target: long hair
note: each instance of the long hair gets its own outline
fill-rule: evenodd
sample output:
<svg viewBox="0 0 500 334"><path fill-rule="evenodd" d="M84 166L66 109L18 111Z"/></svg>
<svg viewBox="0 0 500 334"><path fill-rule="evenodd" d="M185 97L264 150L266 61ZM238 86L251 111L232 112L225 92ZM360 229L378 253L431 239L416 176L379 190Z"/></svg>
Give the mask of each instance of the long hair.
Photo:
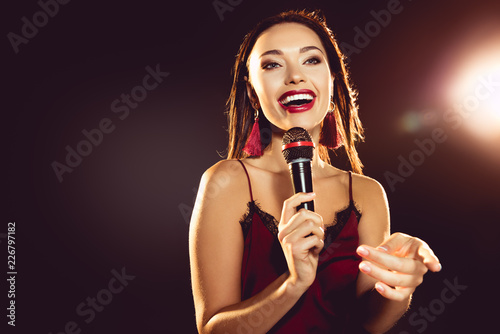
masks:
<svg viewBox="0 0 500 334"><path fill-rule="evenodd" d="M358 115L357 92L352 86L347 68L344 62L345 58L340 49L331 30L327 27L325 18L322 13L318 11L295 10L283 12L277 15L263 20L245 36L237 54L233 72L233 83L227 103L228 130L229 134L228 159L240 159L247 156L243 149L249 135L254 118L254 112L247 94L246 82L243 77L248 76L247 60L258 38L264 31L277 24L284 23L297 23L302 24L311 29L318 35L326 51L332 75L334 76L333 101L335 105L335 115L340 136L352 169L356 173L362 174L363 165L360 160L355 146L355 142L364 140L364 132ZM328 149L320 144L318 148L320 158L330 164ZM269 128L269 122L261 113L259 124L261 129Z"/></svg>

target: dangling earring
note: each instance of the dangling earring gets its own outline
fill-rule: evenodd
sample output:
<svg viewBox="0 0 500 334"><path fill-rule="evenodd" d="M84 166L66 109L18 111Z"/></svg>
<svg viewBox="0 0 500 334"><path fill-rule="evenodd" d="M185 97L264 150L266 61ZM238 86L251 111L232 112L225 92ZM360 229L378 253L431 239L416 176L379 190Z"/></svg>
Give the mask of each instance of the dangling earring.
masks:
<svg viewBox="0 0 500 334"><path fill-rule="evenodd" d="M255 117L253 126L250 135L247 140L245 147L244 146L243 151L251 156L262 156L263 152L262 151L262 145L260 133L259 121L259 117L258 103L254 103L255 113Z"/></svg>
<svg viewBox="0 0 500 334"><path fill-rule="evenodd" d="M341 143L341 138L339 132L338 134L337 125L334 113L335 108L335 104L333 104L333 109L327 112L324 121L323 119L323 124L320 135L320 144L327 147L331 149L335 149L339 147Z"/></svg>

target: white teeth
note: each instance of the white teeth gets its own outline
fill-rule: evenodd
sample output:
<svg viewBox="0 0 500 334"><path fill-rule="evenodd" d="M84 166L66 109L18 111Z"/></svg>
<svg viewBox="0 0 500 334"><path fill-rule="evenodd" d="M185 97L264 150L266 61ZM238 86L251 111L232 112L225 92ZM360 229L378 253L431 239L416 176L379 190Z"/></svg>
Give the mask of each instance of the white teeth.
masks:
<svg viewBox="0 0 500 334"><path fill-rule="evenodd" d="M310 100L312 101L314 97L310 94L297 94L293 95L290 95L280 101L284 106L292 101L299 100Z"/></svg>

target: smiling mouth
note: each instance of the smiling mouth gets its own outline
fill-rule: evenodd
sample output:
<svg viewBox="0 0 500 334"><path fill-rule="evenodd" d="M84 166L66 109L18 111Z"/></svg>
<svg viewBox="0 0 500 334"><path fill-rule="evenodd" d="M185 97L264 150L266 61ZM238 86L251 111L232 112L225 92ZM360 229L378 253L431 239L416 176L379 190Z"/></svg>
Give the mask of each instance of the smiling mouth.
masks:
<svg viewBox="0 0 500 334"><path fill-rule="evenodd" d="M280 103L286 107L297 107L302 106L309 103L313 101L314 97L313 95L309 94L297 94L293 95L290 95L279 101Z"/></svg>
<svg viewBox="0 0 500 334"><path fill-rule="evenodd" d="M306 89L302 89L298 90L294 90L286 92L278 99L278 103L287 111L291 113L299 113L304 112L310 110L313 106L315 102L316 98L316 94L312 90Z"/></svg>

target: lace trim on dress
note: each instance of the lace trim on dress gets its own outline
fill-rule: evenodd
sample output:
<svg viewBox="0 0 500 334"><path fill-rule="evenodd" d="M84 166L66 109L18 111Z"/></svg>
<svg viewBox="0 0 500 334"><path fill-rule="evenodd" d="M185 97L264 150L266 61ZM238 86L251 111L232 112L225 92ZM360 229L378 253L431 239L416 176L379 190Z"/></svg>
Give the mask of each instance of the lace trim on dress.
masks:
<svg viewBox="0 0 500 334"><path fill-rule="evenodd" d="M252 223L254 213L257 213L268 230L277 238L278 232L278 225L279 223L274 216L262 210L259 204L254 200L248 202L246 212L240 220L240 224L243 231L244 239L246 237ZM359 221L361 214L354 201L351 201L347 207L337 212L332 223L326 226L325 235L325 249L333 242L347 222L353 210L359 223Z"/></svg>
<svg viewBox="0 0 500 334"><path fill-rule="evenodd" d="M347 207L341 210L336 213L334 221L332 225L326 226L325 235L324 245L324 249L328 248L332 244L348 221L353 211L359 224L361 214L356 205L354 201L351 201Z"/></svg>
<svg viewBox="0 0 500 334"><path fill-rule="evenodd" d="M278 233L278 226L279 222L275 218L275 217L262 210L257 202L253 200L248 202L247 207L247 211L240 220L240 224L242 228L245 239L252 222L254 213L257 213L266 227L273 235L277 237Z"/></svg>

